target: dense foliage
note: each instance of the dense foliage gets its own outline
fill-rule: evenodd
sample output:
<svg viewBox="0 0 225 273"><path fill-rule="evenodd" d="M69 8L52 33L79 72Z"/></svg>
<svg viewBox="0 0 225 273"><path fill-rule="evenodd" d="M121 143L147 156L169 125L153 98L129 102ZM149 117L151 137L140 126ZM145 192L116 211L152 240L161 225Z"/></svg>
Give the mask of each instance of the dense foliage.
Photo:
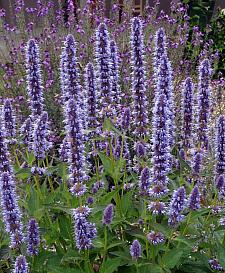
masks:
<svg viewBox="0 0 225 273"><path fill-rule="evenodd" d="M113 19L104 19L104 6L100 0L98 5L89 0L82 9L77 9L70 0L67 9L67 16L63 16L62 9L54 10L52 1L45 4L38 0L36 9L25 7L23 1L16 1L16 27L9 26L4 21L4 10L1 10L2 33L7 48L1 52L8 55L2 58L2 101L0 135L0 195L1 205L0 266L1 272L28 273L56 273L60 272L75 273L93 272L108 273L119 272L177 273L186 272L204 273L225 271L225 221L224 208L225 186L225 121L223 89L223 79L212 81L213 69L217 64L217 58L210 43L200 47L201 34L197 28L193 37L189 40L189 18L186 5L172 2L171 17L162 12L156 18L158 3L152 8L147 7L143 17L132 17L132 11L126 6L122 12L123 23L119 25L117 16L121 6L113 5ZM188 40L195 49L198 61L198 67L184 56Z"/></svg>

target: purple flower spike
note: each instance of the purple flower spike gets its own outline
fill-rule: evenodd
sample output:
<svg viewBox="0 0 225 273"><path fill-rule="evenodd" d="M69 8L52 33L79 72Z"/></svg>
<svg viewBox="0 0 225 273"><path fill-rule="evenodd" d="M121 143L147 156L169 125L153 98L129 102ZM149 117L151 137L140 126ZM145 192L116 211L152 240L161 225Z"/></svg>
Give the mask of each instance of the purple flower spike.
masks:
<svg viewBox="0 0 225 273"><path fill-rule="evenodd" d="M67 162L68 161L68 157L69 145L67 139L67 137L65 136L62 143L61 143L59 151L60 160L63 162Z"/></svg>
<svg viewBox="0 0 225 273"><path fill-rule="evenodd" d="M157 74L156 88L155 99L155 104L156 104L158 97L163 93L166 97L168 111L167 109L167 114L168 134L168 140L170 145L170 149L173 146L174 142L175 135L174 116L174 96L173 92L172 75L172 71L171 64L167 56L163 55L160 62L159 68Z"/></svg>
<svg viewBox="0 0 225 273"><path fill-rule="evenodd" d="M191 79L191 78L188 77L185 81L184 84L183 94L182 111L182 123L183 121L182 130L182 138L183 148L186 149L191 148L192 144L193 128L193 101L194 85Z"/></svg>
<svg viewBox="0 0 225 273"><path fill-rule="evenodd" d="M80 112L77 103L74 99L70 99L66 105L66 125L68 144L69 149L68 151L69 173L69 185L71 189L72 194L79 196L83 194L86 190L86 186L82 184L87 180L86 169L84 150L84 139L83 130L80 118Z"/></svg>
<svg viewBox="0 0 225 273"><path fill-rule="evenodd" d="M141 255L142 249L140 244L138 240L134 240L131 246L130 247L130 251L131 257L135 260L137 260Z"/></svg>
<svg viewBox="0 0 225 273"><path fill-rule="evenodd" d="M49 136L48 129L48 116L47 112L43 112L42 114L34 126L33 135L33 152L37 159L41 159L45 158L47 150L48 152L50 145L50 144L48 140L48 134Z"/></svg>
<svg viewBox="0 0 225 273"><path fill-rule="evenodd" d="M27 251L28 255L32 256L34 255L38 255L38 249L40 244L39 229L37 221L34 219L30 219L27 228Z"/></svg>
<svg viewBox="0 0 225 273"><path fill-rule="evenodd" d="M94 223L92 223L88 222L88 217L91 211L90 207L83 206L73 210L74 225L75 231L75 237L76 247L77 247L79 251L89 249L92 247L92 240L96 237L97 233L97 231Z"/></svg>
<svg viewBox="0 0 225 273"><path fill-rule="evenodd" d="M147 236L148 241L152 243L153 245L157 245L162 243L166 240L165 239L164 235L160 232L151 231Z"/></svg>
<svg viewBox="0 0 225 273"><path fill-rule="evenodd" d="M29 273L28 265L26 259L23 255L21 255L17 257L14 268L13 273Z"/></svg>
<svg viewBox="0 0 225 273"><path fill-rule="evenodd" d="M188 208L191 210L198 210L200 207L200 193L198 187L199 186L195 186L192 191L189 198L188 203Z"/></svg>
<svg viewBox="0 0 225 273"><path fill-rule="evenodd" d="M216 146L216 160L217 158L216 167L216 175L225 174L225 151L224 153L225 145L225 116L220 116L218 119L217 127Z"/></svg>
<svg viewBox="0 0 225 273"><path fill-rule="evenodd" d="M149 210L154 214L156 215L161 214L165 214L166 212L166 207L164 203L163 202L155 201L156 202L151 202L148 206L148 210Z"/></svg>
<svg viewBox="0 0 225 273"><path fill-rule="evenodd" d="M146 144L145 144L141 141L137 141L139 142L135 143L135 148L134 146L136 156L139 158L141 158L145 156L146 154Z"/></svg>
<svg viewBox="0 0 225 273"><path fill-rule="evenodd" d="M76 43L74 39L73 35L69 34L65 39L63 51L61 57L61 66L60 64L61 72L61 79L62 93L64 101L64 103L68 101L68 100L72 98L76 100L78 103L80 110L80 117L82 124L83 127L87 126L86 125L86 116L85 107L86 103L84 93L82 90L80 83L80 76L78 62L76 54Z"/></svg>
<svg viewBox="0 0 225 273"><path fill-rule="evenodd" d="M164 27L163 29L162 27L158 29L155 35L154 44L154 69L156 76L158 71L160 65L161 59L161 58L164 54L167 55L166 35L165 32Z"/></svg>
<svg viewBox="0 0 225 273"><path fill-rule="evenodd" d="M119 78L118 55L118 49L116 44L115 41L111 40L110 43L109 48L110 46L110 58L111 66L110 64L111 72L111 90L113 99L113 103L115 110L117 114L120 114L121 105L121 101L122 97L119 82Z"/></svg>
<svg viewBox="0 0 225 273"><path fill-rule="evenodd" d="M220 175L216 178L215 185L220 194L224 194L225 190L225 180L224 175Z"/></svg>
<svg viewBox="0 0 225 273"><path fill-rule="evenodd" d="M169 225L174 226L180 222L182 219L183 221L184 216L180 214L185 207L186 201L186 192L184 187L181 187L174 191L171 202L170 201L169 212L169 217L168 221Z"/></svg>
<svg viewBox="0 0 225 273"><path fill-rule="evenodd" d="M201 63L199 67L199 73L198 94L198 122L197 129L198 139L199 143L203 149L208 149L208 125L210 117L210 104L211 90L210 86L211 74L211 67L210 63L208 59L204 59Z"/></svg>
<svg viewBox="0 0 225 273"><path fill-rule="evenodd" d="M141 172L141 174L139 180L139 191L141 195L147 195L150 185L150 169L147 167L145 167Z"/></svg>
<svg viewBox="0 0 225 273"><path fill-rule="evenodd" d="M113 204L109 204L105 209L103 214L103 218L102 221L104 225L110 225L112 222L114 212L114 208Z"/></svg>
<svg viewBox="0 0 225 273"><path fill-rule="evenodd" d="M40 66L39 46L38 45L35 41L34 39L30 39L27 44L26 51L26 58L27 80L27 87L29 98L30 106L32 114L32 117L34 117L41 114L43 110L43 93L42 78Z"/></svg>
<svg viewBox="0 0 225 273"><path fill-rule="evenodd" d="M16 135L16 130L15 117L13 113L13 109L11 103L9 99L6 99L4 103L4 105L2 111L2 116L3 124L5 135L6 138L10 138L11 141Z"/></svg>
<svg viewBox="0 0 225 273"><path fill-rule="evenodd" d="M97 31L96 32L96 56L97 66L98 80L99 100L100 108L99 119L102 120L106 117L112 117L113 115L112 102L113 104L112 97L112 86L110 74L111 74L110 63L110 55L109 38L109 34L107 28L107 26L103 23L101 23L98 27Z"/></svg>
<svg viewBox="0 0 225 273"><path fill-rule="evenodd" d="M22 218L20 210L18 206L17 196L16 195L15 184L11 175L9 172L1 172L0 179L0 184L1 204L1 208L4 222L6 230L9 234L10 238L10 247L13 248L17 248L22 244L24 239L23 234L23 228L22 224L21 219Z"/></svg>
<svg viewBox="0 0 225 273"><path fill-rule="evenodd" d="M21 125L20 135L22 139L22 141L25 147L27 147L28 151L31 151L32 149L32 134L33 134L32 130L33 130L32 126L32 122L31 117L28 117L24 122L22 126Z"/></svg>
<svg viewBox="0 0 225 273"><path fill-rule="evenodd" d="M210 259L209 262L210 267L214 270L219 271L223 271L223 268L219 263L217 259L213 258L214 259Z"/></svg>
<svg viewBox="0 0 225 273"><path fill-rule="evenodd" d="M6 143L5 136L3 130L4 129L0 126L1 127L0 130L0 173L4 172L8 172L12 174L13 172L12 168L9 162L9 154L7 146L7 141Z"/></svg>
<svg viewBox="0 0 225 273"><path fill-rule="evenodd" d="M152 146L153 151L152 164L153 165L152 170L152 183L156 185L161 185L166 186L168 182L167 174L170 170L169 166L170 158L169 149L168 126L167 119L168 115L167 102L166 96L163 94L158 97L153 112L153 129L152 138L153 148Z"/></svg>
<svg viewBox="0 0 225 273"><path fill-rule="evenodd" d="M98 125L97 120L97 93L96 78L93 64L92 63L88 63L86 67L85 79L86 83L87 101L87 129L92 129L92 130L96 129Z"/></svg>
<svg viewBox="0 0 225 273"><path fill-rule="evenodd" d="M193 174L199 176L202 168L202 164L203 156L201 152L196 152L193 157L192 166L192 168Z"/></svg>
<svg viewBox="0 0 225 273"><path fill-rule="evenodd" d="M122 111L121 122L121 126L122 130L129 130L130 126L131 119L131 115L130 108L124 108Z"/></svg>
<svg viewBox="0 0 225 273"><path fill-rule="evenodd" d="M132 51L131 54L132 76L132 85L133 107L133 111L134 125L135 129L134 132L135 136L139 138L143 138L147 133L148 121L148 108L147 101L148 103L146 88L146 76L144 56L143 28L143 26L141 19L136 17L131 20L131 47Z"/></svg>

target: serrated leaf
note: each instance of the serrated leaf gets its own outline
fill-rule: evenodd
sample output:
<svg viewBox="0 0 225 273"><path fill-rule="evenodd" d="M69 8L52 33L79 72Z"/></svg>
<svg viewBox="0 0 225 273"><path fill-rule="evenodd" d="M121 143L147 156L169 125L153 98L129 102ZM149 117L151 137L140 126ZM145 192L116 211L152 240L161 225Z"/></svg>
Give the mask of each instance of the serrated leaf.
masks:
<svg viewBox="0 0 225 273"><path fill-rule="evenodd" d="M170 250L163 255L162 260L163 265L167 268L171 269L175 267L179 262L179 261L181 258L183 254L183 253L182 249L172 249Z"/></svg>

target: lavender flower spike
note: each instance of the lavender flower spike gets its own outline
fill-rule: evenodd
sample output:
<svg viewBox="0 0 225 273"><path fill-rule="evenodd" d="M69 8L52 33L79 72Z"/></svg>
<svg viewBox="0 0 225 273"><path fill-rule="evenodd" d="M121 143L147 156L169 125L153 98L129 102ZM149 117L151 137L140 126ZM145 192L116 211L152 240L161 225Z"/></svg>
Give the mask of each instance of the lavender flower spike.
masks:
<svg viewBox="0 0 225 273"><path fill-rule="evenodd" d="M39 229L37 221L34 219L30 219L27 228L27 251L28 255L32 256L34 255L38 255L38 249L40 244Z"/></svg>
<svg viewBox="0 0 225 273"><path fill-rule="evenodd" d="M167 56L164 54L161 58L158 71L157 74L156 89L155 96L155 104L159 95L163 94L166 96L168 112L167 113L167 121L168 125L169 135L168 134L169 140L170 148L172 147L174 143L175 134L174 115L175 117L174 110L174 99L173 88L172 69L171 64Z"/></svg>
<svg viewBox="0 0 225 273"><path fill-rule="evenodd" d="M133 259L136 260L141 256L142 249L140 244L138 240L134 240L131 246L130 247L130 253Z"/></svg>
<svg viewBox="0 0 225 273"><path fill-rule="evenodd" d="M159 68L161 61L161 57L164 55L168 56L167 55L167 49L166 36L164 28L160 27L156 32L154 42L154 63L155 79L157 76L157 72Z"/></svg>
<svg viewBox="0 0 225 273"><path fill-rule="evenodd" d="M186 149L191 148L192 144L193 124L193 101L194 85L191 79L191 78L188 77L185 81L184 84L183 94L182 109L182 123L183 121L182 130L183 128L182 138L183 148Z"/></svg>
<svg viewBox="0 0 225 273"><path fill-rule="evenodd" d="M185 208L186 198L186 192L184 187L181 187L174 191L171 202L170 201L169 212L169 217L168 221L169 225L174 226L180 222L184 217L185 216L181 215L182 210Z"/></svg>
<svg viewBox="0 0 225 273"><path fill-rule="evenodd" d="M189 198L188 203L188 208L191 210L198 210L200 207L200 195L199 190L197 186L195 186L192 191Z"/></svg>
<svg viewBox="0 0 225 273"><path fill-rule="evenodd" d="M103 214L103 218L102 221L104 225L110 225L112 222L114 212L114 208L113 204L109 204L105 209Z"/></svg>
<svg viewBox="0 0 225 273"><path fill-rule="evenodd" d="M131 50L132 48L131 54L132 76L132 85L133 107L133 111L134 125L135 129L134 132L135 136L139 138L143 138L147 133L148 121L148 111L146 85L146 76L144 56L143 26L141 19L137 17L134 17L131 22Z"/></svg>
<svg viewBox="0 0 225 273"><path fill-rule="evenodd" d="M43 112L42 114L34 126L33 135L33 152L37 159L41 159L45 158L47 152L50 146L50 144L48 140L48 116L47 112Z"/></svg>
<svg viewBox="0 0 225 273"><path fill-rule="evenodd" d="M201 151L197 151L197 153L196 151L193 157L192 164L192 171L194 175L199 176L202 168L202 164L203 156Z"/></svg>
<svg viewBox="0 0 225 273"><path fill-rule="evenodd" d="M156 185L167 185L168 181L167 174L170 170L169 165L170 158L169 149L168 126L168 114L167 101L166 96L163 94L158 96L158 98L153 111L153 121L152 128L153 126L152 141L153 145L152 148L153 152L152 159L152 183Z"/></svg>
<svg viewBox="0 0 225 273"><path fill-rule="evenodd" d="M4 105L2 111L2 116L3 124L5 135L6 138L10 138L11 141L16 135L16 131L15 116L14 116L12 107L11 103L9 99L6 99L4 103Z"/></svg>
<svg viewBox="0 0 225 273"><path fill-rule="evenodd" d="M210 63L208 59L204 59L201 63L199 67L199 73L198 94L198 120L197 129L198 141L202 148L207 150L208 148L208 125L210 117L210 104L211 90L210 86L211 74L211 68Z"/></svg>
<svg viewBox="0 0 225 273"><path fill-rule="evenodd" d="M27 87L29 98L30 106L32 113L32 117L34 117L41 114L43 110L43 93L42 78L40 64L39 47L37 43L36 43L34 39L30 39L27 44L26 51L26 59Z"/></svg>
<svg viewBox="0 0 225 273"><path fill-rule="evenodd" d="M60 146L59 152L60 160L63 162L67 162L68 160L68 153L69 149L68 145L69 146L68 144L67 137L65 136Z"/></svg>
<svg viewBox="0 0 225 273"><path fill-rule="evenodd" d="M75 231L75 235L76 247L80 250L78 251L89 249L92 247L92 240L96 237L97 233L97 231L94 223L92 223L88 222L88 217L91 211L90 207L85 206L81 207L80 207L73 210L74 225Z"/></svg>
<svg viewBox="0 0 225 273"><path fill-rule="evenodd" d="M224 153L225 145L225 116L222 116L222 115L218 118L217 127L216 146L216 160L217 158L216 165L216 174L218 175L225 174L225 151Z"/></svg>
<svg viewBox="0 0 225 273"><path fill-rule="evenodd" d="M139 191L141 195L147 195L150 185L150 169L147 167L145 167L141 172L141 174L139 180Z"/></svg>
<svg viewBox="0 0 225 273"><path fill-rule="evenodd" d="M19 255L21 256L18 256L16 260L15 265L13 272L14 273L29 273L28 265L26 259L23 255Z"/></svg>
<svg viewBox="0 0 225 273"><path fill-rule="evenodd" d="M83 184L87 179L85 159L84 149L84 145L83 140L84 142L83 130L80 118L80 110L77 104L74 99L70 99L66 105L66 129L67 133L68 145L69 151L68 149L69 172L69 185L71 188L71 192L77 196L83 195L86 190L86 186Z"/></svg>
<svg viewBox="0 0 225 273"><path fill-rule="evenodd" d="M99 100L99 111L100 109L99 118L101 120L105 118L103 117L113 117L114 113L113 114L112 103L113 103L112 98L112 86L110 74L111 73L110 66L110 57L109 38L109 34L107 28L107 26L103 23L101 23L98 27L98 28L96 32L96 52L97 72L99 76L98 79L98 88L99 92L98 96Z"/></svg>
<svg viewBox="0 0 225 273"><path fill-rule="evenodd" d="M19 208L15 189L15 183L10 173L8 172L1 172L0 177L0 184L1 204L1 208L3 216L3 220L5 225L6 230L9 234L10 238L10 247L13 248L17 248L22 244L24 239L23 234L23 228L21 220L22 216Z"/></svg>

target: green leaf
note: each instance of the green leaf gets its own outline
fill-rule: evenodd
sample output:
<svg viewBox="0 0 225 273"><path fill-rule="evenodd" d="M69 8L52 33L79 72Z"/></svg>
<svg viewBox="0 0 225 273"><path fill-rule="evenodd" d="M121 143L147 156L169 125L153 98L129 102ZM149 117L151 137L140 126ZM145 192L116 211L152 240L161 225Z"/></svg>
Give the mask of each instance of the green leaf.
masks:
<svg viewBox="0 0 225 273"><path fill-rule="evenodd" d="M181 258L183 254L183 253L182 249L172 249L167 252L166 252L162 258L162 262L164 266L170 269L174 268L179 262L179 261Z"/></svg>
<svg viewBox="0 0 225 273"><path fill-rule="evenodd" d="M31 177L31 169L29 168L22 168L17 171L15 173L16 178L24 180L30 177Z"/></svg>
<svg viewBox="0 0 225 273"><path fill-rule="evenodd" d="M218 245L218 249L217 253L219 262L224 269L225 269L225 246L221 244Z"/></svg>
<svg viewBox="0 0 225 273"><path fill-rule="evenodd" d="M100 273L113 273L117 271L117 269L121 263L121 258L116 258L112 259L108 259L103 265L100 270Z"/></svg>

